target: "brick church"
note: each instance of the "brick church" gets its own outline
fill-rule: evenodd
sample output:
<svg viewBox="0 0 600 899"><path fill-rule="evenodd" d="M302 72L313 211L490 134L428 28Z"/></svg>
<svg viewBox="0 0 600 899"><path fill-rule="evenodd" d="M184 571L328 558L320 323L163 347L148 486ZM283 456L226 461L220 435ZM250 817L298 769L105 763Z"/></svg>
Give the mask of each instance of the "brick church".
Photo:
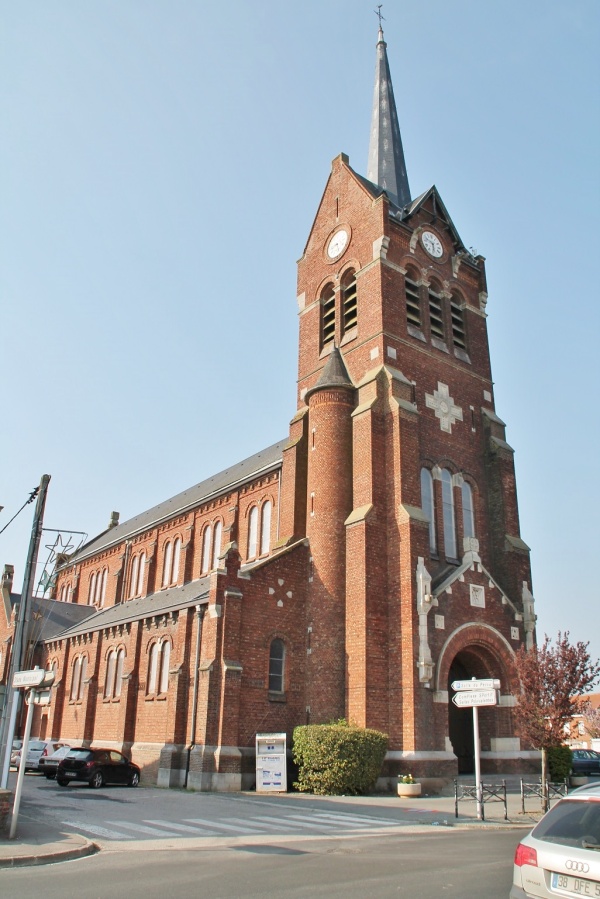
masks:
<svg viewBox="0 0 600 899"><path fill-rule="evenodd" d="M488 772L526 770L534 759L514 734L512 711L517 688L512 656L520 646L533 644L535 620L528 547L520 537L513 454L495 407L487 334L485 259L467 250L436 188L411 197L383 33L379 30L368 173L358 174L343 153L336 157L298 266L299 363L296 411L284 439L125 522L113 514L109 528L60 564L53 599L34 601L45 623L38 641L38 663L56 670L51 706L38 711L34 735L122 749L142 766L146 781L203 790L239 790L253 787L255 734L286 731L290 743L294 726L341 718L386 732L390 740L381 788L399 771L425 778L447 778L473 769L473 737L470 711L454 708L450 685L455 678L494 677L501 681L499 706L480 711L482 766ZM5 574L1 640L11 635L10 577Z"/></svg>

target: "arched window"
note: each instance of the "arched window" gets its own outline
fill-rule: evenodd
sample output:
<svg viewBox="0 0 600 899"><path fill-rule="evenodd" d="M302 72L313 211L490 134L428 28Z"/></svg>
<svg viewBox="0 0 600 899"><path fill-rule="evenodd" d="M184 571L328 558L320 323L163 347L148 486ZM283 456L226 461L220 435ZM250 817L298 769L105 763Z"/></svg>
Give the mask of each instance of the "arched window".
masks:
<svg viewBox="0 0 600 899"><path fill-rule="evenodd" d="M144 590L145 575L146 563L146 553L142 552L139 558L139 564L138 579L136 595L141 596Z"/></svg>
<svg viewBox="0 0 600 899"><path fill-rule="evenodd" d="M94 601L95 595L97 576L95 572L91 576L90 580L88 596L88 604L92 605Z"/></svg>
<svg viewBox="0 0 600 899"><path fill-rule="evenodd" d="M164 640L161 645L160 654L160 676L158 693L163 694L168 693L169 674L169 670L171 647L169 640Z"/></svg>
<svg viewBox="0 0 600 899"><path fill-rule="evenodd" d="M122 648L117 651L116 660L113 695L116 699L120 697L122 690L123 666L124 666L125 650Z"/></svg>
<svg viewBox="0 0 600 899"><path fill-rule="evenodd" d="M73 662L72 669L72 675L70 699L74 701L78 699L79 693L80 682L81 656L76 656Z"/></svg>
<svg viewBox="0 0 600 899"><path fill-rule="evenodd" d="M284 693L285 676L285 646L283 640L277 638L271 641L269 660L269 692Z"/></svg>
<svg viewBox="0 0 600 899"><path fill-rule="evenodd" d="M102 608L104 604L106 595L107 582L108 574L108 569L104 568L101 574L98 578L97 589L98 596L97 597L97 602L99 607Z"/></svg>
<svg viewBox="0 0 600 899"><path fill-rule="evenodd" d="M132 561L131 576L130 593L130 597L136 596L137 590L138 579L139 569L139 556L135 555Z"/></svg>
<svg viewBox="0 0 600 899"><path fill-rule="evenodd" d="M269 499L262 507L261 529L260 550L260 554L263 555L268 554L270 547L271 516L272 508L272 504Z"/></svg>
<svg viewBox="0 0 600 899"><path fill-rule="evenodd" d="M148 664L147 690L147 694L154 694L156 691L157 669L159 645L156 641L151 645Z"/></svg>
<svg viewBox="0 0 600 899"><path fill-rule="evenodd" d="M421 331L422 327L422 322L420 296L420 291L417 282L418 275L409 270L405 278L406 312L407 324Z"/></svg>
<svg viewBox="0 0 600 899"><path fill-rule="evenodd" d="M116 661L116 650L111 650L108 655L107 660L106 676L105 681L104 698L107 699L111 698L114 694L114 684Z"/></svg>
<svg viewBox="0 0 600 899"><path fill-rule="evenodd" d="M334 340L335 336L335 294L333 284L327 284L322 292L320 300L321 306L321 348L323 348Z"/></svg>
<svg viewBox="0 0 600 899"><path fill-rule="evenodd" d="M177 584L179 579L179 574L181 551L181 538L177 537L174 542L173 556L171 573L169 583Z"/></svg>
<svg viewBox="0 0 600 899"><path fill-rule="evenodd" d="M162 586L165 587L170 583L173 549L173 544L169 541L165 545L164 550L163 573L162 582Z"/></svg>
<svg viewBox="0 0 600 899"><path fill-rule="evenodd" d="M216 522L214 531L213 552L213 557L212 568L215 569L218 567L218 560L221 552L222 530L222 523L220 520Z"/></svg>
<svg viewBox="0 0 600 899"><path fill-rule="evenodd" d="M442 469L441 475L442 489L442 497L444 532L444 551L447 558L457 559L456 534L452 474L446 469Z"/></svg>
<svg viewBox="0 0 600 899"><path fill-rule="evenodd" d="M211 543L212 529L210 523L205 529L203 536L202 561L202 566L201 573L204 574L208 572L210 568L211 552Z"/></svg>
<svg viewBox="0 0 600 899"><path fill-rule="evenodd" d="M351 269L344 274L342 282L343 322L343 333L346 333L357 325L357 287L355 271Z"/></svg>
<svg viewBox="0 0 600 899"><path fill-rule="evenodd" d="M451 307L451 316L452 334L454 346L464 350L466 349L465 331L463 313L463 303L460 296L453 294L451 300L450 309Z"/></svg>
<svg viewBox="0 0 600 899"><path fill-rule="evenodd" d="M427 468L421 468L421 501L423 512L429 520L429 541L430 551L435 553L437 549L436 541L435 514L434 485L431 473Z"/></svg>
<svg viewBox="0 0 600 899"><path fill-rule="evenodd" d="M474 511L472 489L469 483L463 481L461 489L462 501L463 525L463 536L470 538L475 537Z"/></svg>
<svg viewBox="0 0 600 899"><path fill-rule="evenodd" d="M72 669L72 677L70 699L73 701L80 701L83 697L87 665L87 657L84 655L74 657Z"/></svg>
<svg viewBox="0 0 600 899"><path fill-rule="evenodd" d="M256 557L257 551L258 524L258 510L257 506L253 506L250 512L249 519L248 548L248 558L251 559Z"/></svg>

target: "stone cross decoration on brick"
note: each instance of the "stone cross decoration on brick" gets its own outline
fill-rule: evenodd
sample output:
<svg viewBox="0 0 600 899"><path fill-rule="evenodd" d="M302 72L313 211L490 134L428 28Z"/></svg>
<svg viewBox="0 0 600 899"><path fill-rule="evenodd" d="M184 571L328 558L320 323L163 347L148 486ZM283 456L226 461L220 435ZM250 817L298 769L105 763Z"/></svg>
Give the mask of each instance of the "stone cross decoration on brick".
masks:
<svg viewBox="0 0 600 899"><path fill-rule="evenodd" d="M462 422L463 418L462 408L454 404L453 398L449 394L449 390L448 386L438 381L438 388L432 394L425 394L426 406L434 410L436 417L439 417L441 430L452 434L452 427L457 420Z"/></svg>

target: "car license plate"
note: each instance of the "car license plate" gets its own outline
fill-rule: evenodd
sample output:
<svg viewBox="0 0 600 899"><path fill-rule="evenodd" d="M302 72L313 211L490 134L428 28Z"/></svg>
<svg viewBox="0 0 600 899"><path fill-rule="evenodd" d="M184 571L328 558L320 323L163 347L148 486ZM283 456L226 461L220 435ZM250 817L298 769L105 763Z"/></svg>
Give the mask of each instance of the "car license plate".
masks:
<svg viewBox="0 0 600 899"><path fill-rule="evenodd" d="M73 778L76 776L76 772L72 772L69 771L65 772L64 771L64 776L68 778Z"/></svg>
<svg viewBox="0 0 600 899"><path fill-rule="evenodd" d="M551 883L552 889L561 891L564 895L592 897L600 897L600 883L568 875L553 873Z"/></svg>

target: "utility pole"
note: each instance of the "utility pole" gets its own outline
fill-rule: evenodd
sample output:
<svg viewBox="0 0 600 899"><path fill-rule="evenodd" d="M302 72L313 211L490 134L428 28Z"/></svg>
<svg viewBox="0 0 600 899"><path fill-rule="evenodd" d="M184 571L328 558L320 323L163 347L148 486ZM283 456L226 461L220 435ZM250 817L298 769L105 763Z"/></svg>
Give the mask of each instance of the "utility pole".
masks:
<svg viewBox="0 0 600 899"><path fill-rule="evenodd" d="M30 617L30 608L34 589L36 569L43 524L43 519L50 475L42 475L39 487L31 534L20 603L13 641L5 705L0 727L0 788L6 789L10 764L10 757L17 713L19 691L12 688L14 673L21 670L24 637L26 639ZM27 747L23 746L23 752L25 757Z"/></svg>

